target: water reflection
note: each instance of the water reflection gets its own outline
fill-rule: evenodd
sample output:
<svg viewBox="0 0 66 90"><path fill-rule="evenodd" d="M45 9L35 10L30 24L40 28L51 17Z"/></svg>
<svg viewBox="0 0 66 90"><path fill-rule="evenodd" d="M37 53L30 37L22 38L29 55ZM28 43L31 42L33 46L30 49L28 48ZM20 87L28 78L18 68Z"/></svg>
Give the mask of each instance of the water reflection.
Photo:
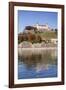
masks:
<svg viewBox="0 0 66 90"><path fill-rule="evenodd" d="M21 52L21 53L18 58L18 78L21 79L34 78L38 78L53 77L57 77L57 50L56 49L54 50L50 50L52 49L48 50L44 50L40 49L42 50L36 49L38 50L33 49L35 50L29 49L31 50L23 49Z"/></svg>

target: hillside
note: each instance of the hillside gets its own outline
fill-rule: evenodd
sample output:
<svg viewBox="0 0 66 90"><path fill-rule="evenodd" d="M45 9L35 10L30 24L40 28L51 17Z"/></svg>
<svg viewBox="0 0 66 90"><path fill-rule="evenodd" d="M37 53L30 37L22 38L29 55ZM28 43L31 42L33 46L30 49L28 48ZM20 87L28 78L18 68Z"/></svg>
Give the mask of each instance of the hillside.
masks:
<svg viewBox="0 0 66 90"><path fill-rule="evenodd" d="M57 32L55 31L46 31L44 32L36 32L32 33L34 32L30 33L32 32L26 33L19 33L18 36L18 43L22 42L23 41L30 41L31 43L35 43L39 42L39 43L43 41L44 39L46 41L52 39L53 38L57 38Z"/></svg>
<svg viewBox="0 0 66 90"><path fill-rule="evenodd" d="M54 31L45 31L47 32L40 33L36 33L36 34L41 36L42 38L46 39L57 38L57 33Z"/></svg>

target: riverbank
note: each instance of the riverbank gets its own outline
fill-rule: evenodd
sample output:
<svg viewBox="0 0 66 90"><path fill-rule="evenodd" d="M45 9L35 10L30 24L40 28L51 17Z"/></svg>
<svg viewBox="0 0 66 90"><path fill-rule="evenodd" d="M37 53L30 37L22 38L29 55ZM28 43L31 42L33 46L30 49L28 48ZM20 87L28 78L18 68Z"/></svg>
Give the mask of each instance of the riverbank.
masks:
<svg viewBox="0 0 66 90"><path fill-rule="evenodd" d="M57 44L51 43L44 43L46 42L38 43L34 43L32 44L31 42L27 42L25 41L23 42L19 44L18 43L18 48L41 48L46 49L44 48L48 49L47 48L53 49L51 48L57 48Z"/></svg>
<svg viewBox="0 0 66 90"><path fill-rule="evenodd" d="M38 50L38 49L41 50L46 50L53 49L57 49L57 47L50 47L38 48L24 48L18 47L18 49L25 50L35 50L33 49Z"/></svg>

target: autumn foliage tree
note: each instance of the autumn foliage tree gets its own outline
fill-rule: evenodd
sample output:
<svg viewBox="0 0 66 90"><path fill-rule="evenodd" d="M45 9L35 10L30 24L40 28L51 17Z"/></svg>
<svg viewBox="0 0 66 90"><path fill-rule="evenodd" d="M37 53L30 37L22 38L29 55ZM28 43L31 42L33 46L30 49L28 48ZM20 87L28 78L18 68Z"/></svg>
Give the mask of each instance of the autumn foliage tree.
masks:
<svg viewBox="0 0 66 90"><path fill-rule="evenodd" d="M40 35L35 34L37 33L37 28L32 26L27 26L26 25L25 30L33 30L35 33L28 32L28 33L25 32L18 34L18 43L25 41L28 41L33 43L40 42L41 42L41 38Z"/></svg>
<svg viewBox="0 0 66 90"><path fill-rule="evenodd" d="M25 33L21 35L18 35L18 43L22 42L23 41L28 41L34 43L39 42L40 44L41 40L42 40L40 36L35 34L29 33L25 34Z"/></svg>

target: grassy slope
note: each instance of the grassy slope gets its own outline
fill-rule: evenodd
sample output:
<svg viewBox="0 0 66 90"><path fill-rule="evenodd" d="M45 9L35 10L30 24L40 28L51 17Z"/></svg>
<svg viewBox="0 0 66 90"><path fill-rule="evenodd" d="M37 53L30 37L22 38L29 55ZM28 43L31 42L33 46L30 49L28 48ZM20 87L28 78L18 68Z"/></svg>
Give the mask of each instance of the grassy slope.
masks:
<svg viewBox="0 0 66 90"><path fill-rule="evenodd" d="M56 32L50 31L48 32L40 33L36 33L36 34L41 36L41 37L46 39L57 38L57 36Z"/></svg>

